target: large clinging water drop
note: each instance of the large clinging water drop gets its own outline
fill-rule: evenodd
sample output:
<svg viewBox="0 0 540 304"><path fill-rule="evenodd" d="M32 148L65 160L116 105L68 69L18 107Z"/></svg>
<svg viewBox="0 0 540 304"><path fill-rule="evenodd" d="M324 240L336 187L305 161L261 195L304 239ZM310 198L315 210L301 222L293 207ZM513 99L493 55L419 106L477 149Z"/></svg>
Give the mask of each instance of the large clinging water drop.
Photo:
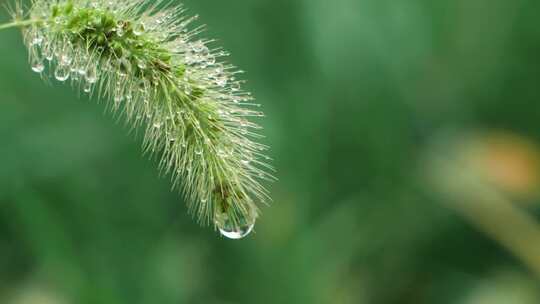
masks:
<svg viewBox="0 0 540 304"><path fill-rule="evenodd" d="M219 227L219 232L220 230L221 235L230 239L241 239L245 237L251 233L254 227L256 221L252 221L254 222L248 225L244 225L237 227L232 226L228 227Z"/></svg>
<svg viewBox="0 0 540 304"><path fill-rule="evenodd" d="M216 225L218 228L221 235L227 238L232 239L241 239L247 236L252 232L255 225L256 218L254 217L240 219L239 223L235 224L225 212L224 214L220 215L216 221Z"/></svg>

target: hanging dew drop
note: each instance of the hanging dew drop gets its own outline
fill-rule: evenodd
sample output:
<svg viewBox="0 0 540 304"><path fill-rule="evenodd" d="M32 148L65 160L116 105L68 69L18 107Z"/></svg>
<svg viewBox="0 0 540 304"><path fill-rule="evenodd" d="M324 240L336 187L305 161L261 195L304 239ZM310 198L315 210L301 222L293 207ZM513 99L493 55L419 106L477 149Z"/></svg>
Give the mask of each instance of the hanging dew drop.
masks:
<svg viewBox="0 0 540 304"><path fill-rule="evenodd" d="M44 71L45 67L42 60L37 58L34 58L31 67L33 71L37 73L41 73Z"/></svg>
<svg viewBox="0 0 540 304"><path fill-rule="evenodd" d="M33 45L41 46L39 45L41 45L43 41L43 37L40 33L36 32L33 37L31 43Z"/></svg>
<svg viewBox="0 0 540 304"><path fill-rule="evenodd" d="M85 77L88 83L92 84L97 82L97 72L96 67L90 67L86 72L86 73Z"/></svg>
<svg viewBox="0 0 540 304"><path fill-rule="evenodd" d="M32 70L37 73L39 73L43 72L43 71L45 67L43 63L39 62L32 65Z"/></svg>
<svg viewBox="0 0 540 304"><path fill-rule="evenodd" d="M216 221L216 225L218 228L221 235L227 238L235 240L244 238L250 234L253 230L256 221L255 217L240 219L238 224L235 224L226 213L224 213L217 217L219 218Z"/></svg>
<svg viewBox="0 0 540 304"><path fill-rule="evenodd" d="M80 75L77 73L76 69L71 69L71 76L72 80L77 81L80 79Z"/></svg>
<svg viewBox="0 0 540 304"><path fill-rule="evenodd" d="M69 53L67 52L62 54L61 53L59 60L60 61L60 65L68 66L69 65L72 63L73 59Z"/></svg>
<svg viewBox="0 0 540 304"><path fill-rule="evenodd" d="M56 79L59 81L65 81L69 78L70 74L70 68L67 66L62 65L58 65L56 69L54 74Z"/></svg>
<svg viewBox="0 0 540 304"><path fill-rule="evenodd" d="M46 60L51 61L53 60L54 56L54 54L50 46L49 46L42 48L42 53Z"/></svg>
<svg viewBox="0 0 540 304"><path fill-rule="evenodd" d="M230 239L241 239L245 237L251 233L254 227L254 223L252 224L247 226L243 226L236 229L219 228L221 235Z"/></svg>
<svg viewBox="0 0 540 304"><path fill-rule="evenodd" d="M90 93L92 84L88 82L86 82L84 86L83 91L86 93Z"/></svg>
<svg viewBox="0 0 540 304"><path fill-rule="evenodd" d="M79 75L84 76L86 75L87 71L85 67L81 65L82 66L79 66L76 70Z"/></svg>

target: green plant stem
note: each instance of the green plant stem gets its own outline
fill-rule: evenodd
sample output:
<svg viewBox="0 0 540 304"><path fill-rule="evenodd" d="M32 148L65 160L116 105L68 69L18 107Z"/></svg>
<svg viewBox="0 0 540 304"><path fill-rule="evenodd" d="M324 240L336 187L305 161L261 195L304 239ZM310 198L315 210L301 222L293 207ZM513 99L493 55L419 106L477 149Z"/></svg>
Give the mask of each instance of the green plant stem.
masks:
<svg viewBox="0 0 540 304"><path fill-rule="evenodd" d="M24 27L38 22L41 20L30 19L28 20L18 20L10 23L2 24L0 26L0 30L2 30L17 27Z"/></svg>

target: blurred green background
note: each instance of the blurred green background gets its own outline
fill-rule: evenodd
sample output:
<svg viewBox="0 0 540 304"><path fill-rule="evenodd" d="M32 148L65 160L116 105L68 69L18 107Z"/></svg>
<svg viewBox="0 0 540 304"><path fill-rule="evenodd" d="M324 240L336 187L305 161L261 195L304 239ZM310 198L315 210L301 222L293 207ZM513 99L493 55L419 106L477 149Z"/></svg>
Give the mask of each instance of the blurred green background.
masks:
<svg viewBox="0 0 540 304"><path fill-rule="evenodd" d="M201 228L188 216L183 198L171 191L168 179L159 178L155 163L140 154L141 141L103 112L104 106L81 96L68 86L44 83L29 67L19 31L0 31L0 303L13 304L130 303L187 303L222 304L237 303L516 304L540 303L539 232L536 222L540 214L537 144L540 140L540 1L527 0L238 0L232 1L184 0L191 14L201 14L201 22L208 25L206 36L218 38L218 43L233 54L229 60L247 72L248 86L268 116L262 122L279 180L269 186L275 203L264 209L254 234L238 242L222 238L210 228ZM9 20L3 12L0 21Z"/></svg>

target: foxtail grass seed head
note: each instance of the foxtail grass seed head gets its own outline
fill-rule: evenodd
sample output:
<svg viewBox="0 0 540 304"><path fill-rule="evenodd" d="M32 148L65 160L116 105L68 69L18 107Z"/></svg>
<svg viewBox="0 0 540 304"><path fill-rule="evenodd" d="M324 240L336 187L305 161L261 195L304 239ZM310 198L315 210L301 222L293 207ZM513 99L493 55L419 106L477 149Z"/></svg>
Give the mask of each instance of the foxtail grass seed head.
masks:
<svg viewBox="0 0 540 304"><path fill-rule="evenodd" d="M26 14L17 9L13 16L15 20L30 20L31 24L23 29L25 43L29 50L31 69L45 77L51 76L60 82L67 82L86 93L107 100L111 110L124 116L130 128L145 128L143 144L144 151L159 156L159 167L162 173L172 175L173 185L182 191L189 205L189 211L203 224L212 224L226 237L234 239L242 238L251 232L259 213L258 205L270 199L260 181L274 179L268 172L274 170L266 163L269 159L264 153L268 147L253 140L262 137L255 132L261 128L249 119L263 116L249 94L241 89L242 81L236 77L241 72L222 60L226 52L210 46L212 41L199 38L202 27L190 27L196 17L185 16L183 7L170 5L162 1L148 2L144 0L34 0Z"/></svg>

